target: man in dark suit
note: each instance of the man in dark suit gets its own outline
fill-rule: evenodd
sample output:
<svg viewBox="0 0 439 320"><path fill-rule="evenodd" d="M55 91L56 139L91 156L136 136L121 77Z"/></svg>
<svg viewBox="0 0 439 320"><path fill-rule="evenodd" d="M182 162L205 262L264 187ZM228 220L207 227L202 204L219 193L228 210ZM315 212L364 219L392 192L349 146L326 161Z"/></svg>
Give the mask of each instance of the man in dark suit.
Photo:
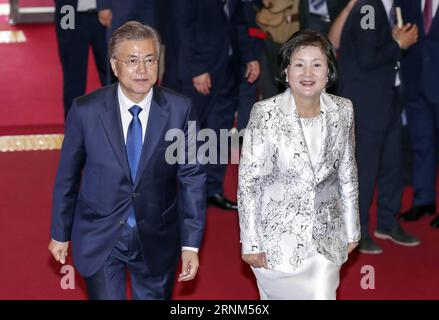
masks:
<svg viewBox="0 0 439 320"><path fill-rule="evenodd" d="M413 155L413 186L414 190L413 207L401 216L401 220L410 221L416 220L425 215L433 215L436 211L436 182L438 161L439 139L439 92L438 88L439 78L439 16L438 12L439 0L399 0L404 21L416 24L419 28L419 41L407 50L402 60L402 70L405 83L405 105ZM432 227L439 228L439 215L431 223Z"/></svg>
<svg viewBox="0 0 439 320"><path fill-rule="evenodd" d="M182 261L182 270L178 281L186 281L195 278L199 264L197 251L201 244L205 219L205 174L197 159L187 153L189 141L194 141L196 132L190 130L191 121L196 121L189 99L164 88L156 86L160 40L156 30L136 22L130 22L116 30L110 43L111 65L119 82L80 98L75 99L68 117L59 166L54 187L50 251L56 260L64 264L70 240L75 264L86 281L90 299L125 299L125 268L129 269L134 299L167 299L171 297L177 263L181 253ZM169 157L170 142L164 137L171 130L181 132L177 145L178 163Z"/></svg>
<svg viewBox="0 0 439 320"><path fill-rule="evenodd" d="M376 237L391 240L399 245L414 246L420 243L418 239L404 232L395 217L400 210L403 187L402 172L401 112L400 97L400 81L398 66L402 49L406 49L417 41L417 26L406 25L401 28L393 27L395 18L392 0L359 0L352 10L343 29L340 46L340 73L339 94L352 100L355 113L356 146L359 177L359 200L362 237L359 247L360 253L379 254L382 250L369 235L369 212L376 184L378 185L377 221ZM373 12L373 19L363 19L367 12ZM360 13L363 7L369 10L365 13Z"/></svg>
<svg viewBox="0 0 439 320"><path fill-rule="evenodd" d="M300 7L299 11L300 27L302 29L312 29L323 33L327 35L329 31L332 22L334 22L337 17L347 4L350 0L300 0Z"/></svg>
<svg viewBox="0 0 439 320"><path fill-rule="evenodd" d="M97 4L98 16L100 23L107 28L107 39L108 41L116 29L128 21L137 21L156 28L156 0L126 0L122 1L118 0L96 0ZM118 81L111 71L111 67L107 63L108 73L107 83L112 83Z"/></svg>
<svg viewBox="0 0 439 320"><path fill-rule="evenodd" d="M208 202L221 208L229 210L237 210L236 203L226 198L223 193L223 182L226 168L226 164L221 164L220 143L220 129L228 130L233 126L234 114L238 104L238 87L239 71L243 61L246 65L247 81L252 82L258 77L259 69L256 55L252 49L254 40L249 37L248 28L243 19L241 0L175 0L176 19L179 42L178 49L178 78L180 82L181 92L191 97L198 114L202 129L212 129L218 138L216 144L216 155L209 154L209 158L215 158L212 162L206 165Z"/></svg>
<svg viewBox="0 0 439 320"><path fill-rule="evenodd" d="M64 115L66 118L72 103L73 99L84 94L86 90L88 57L90 46L92 48L101 83L104 85L107 83L107 48L105 27L100 24L97 15L96 5L86 0L55 0L55 21L59 55L62 66L63 76L63 93ZM61 11L64 6L72 6L75 11L74 29L67 28L62 22L63 17L69 11Z"/></svg>

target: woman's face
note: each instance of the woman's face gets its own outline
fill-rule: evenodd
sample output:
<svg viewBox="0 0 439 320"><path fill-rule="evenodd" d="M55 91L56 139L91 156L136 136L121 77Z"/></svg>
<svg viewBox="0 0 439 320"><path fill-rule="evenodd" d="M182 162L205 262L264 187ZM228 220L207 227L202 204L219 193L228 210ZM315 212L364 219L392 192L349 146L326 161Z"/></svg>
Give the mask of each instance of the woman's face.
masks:
<svg viewBox="0 0 439 320"><path fill-rule="evenodd" d="M326 86L328 75L328 65L326 57L319 47L313 46L304 46L295 51L290 58L290 63L286 70L288 80L292 93L300 97L305 98L317 97Z"/></svg>

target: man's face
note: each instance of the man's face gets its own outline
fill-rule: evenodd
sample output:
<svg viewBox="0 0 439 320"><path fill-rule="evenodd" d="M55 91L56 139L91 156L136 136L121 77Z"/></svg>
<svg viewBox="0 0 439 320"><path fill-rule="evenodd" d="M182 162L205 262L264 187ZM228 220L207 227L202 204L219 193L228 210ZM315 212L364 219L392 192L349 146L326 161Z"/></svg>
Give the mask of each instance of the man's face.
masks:
<svg viewBox="0 0 439 320"><path fill-rule="evenodd" d="M128 40L121 42L117 48L114 56L111 60L112 69L115 75L118 79L122 90L127 97L134 102L140 102L148 93L157 80L158 68L158 62L157 51L155 46L155 42L151 39L147 39L145 40Z"/></svg>

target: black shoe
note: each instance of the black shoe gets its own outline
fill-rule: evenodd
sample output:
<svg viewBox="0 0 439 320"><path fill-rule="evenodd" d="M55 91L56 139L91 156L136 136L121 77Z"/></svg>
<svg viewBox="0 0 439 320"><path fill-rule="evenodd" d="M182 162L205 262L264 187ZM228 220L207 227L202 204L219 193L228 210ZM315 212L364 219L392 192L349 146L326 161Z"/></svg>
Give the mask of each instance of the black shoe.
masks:
<svg viewBox="0 0 439 320"><path fill-rule="evenodd" d="M430 223L431 227L435 228L439 228L439 215Z"/></svg>
<svg viewBox="0 0 439 320"><path fill-rule="evenodd" d="M359 242L359 247L358 247L360 252L366 254L381 254L383 251L379 245L375 243L371 237L369 236L364 236L366 237L362 237Z"/></svg>
<svg viewBox="0 0 439 320"><path fill-rule="evenodd" d="M414 221L418 220L421 216L426 215L434 215L436 210L436 206L433 204L429 204L431 205L414 206L408 211L400 215L399 219L403 221Z"/></svg>
<svg viewBox="0 0 439 320"><path fill-rule="evenodd" d="M208 200L208 204L214 205L222 209L229 210L237 210L237 203L235 202L233 202L228 199L222 194L219 193L207 198L207 202Z"/></svg>
<svg viewBox="0 0 439 320"><path fill-rule="evenodd" d="M411 235L406 233L399 225L398 225L391 230L386 230L377 228L375 232L375 236L380 239L389 240L390 240L397 244L404 246L416 246L420 244L421 243L419 239L414 236Z"/></svg>

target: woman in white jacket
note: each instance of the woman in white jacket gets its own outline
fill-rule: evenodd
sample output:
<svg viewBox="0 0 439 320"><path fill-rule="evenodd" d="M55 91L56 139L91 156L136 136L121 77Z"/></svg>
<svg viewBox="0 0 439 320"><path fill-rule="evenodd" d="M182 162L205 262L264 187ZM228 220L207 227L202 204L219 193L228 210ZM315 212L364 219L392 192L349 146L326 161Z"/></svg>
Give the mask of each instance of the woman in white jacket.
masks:
<svg viewBox="0 0 439 320"><path fill-rule="evenodd" d="M324 89L336 80L335 56L330 42L321 34L313 31L301 31L293 35L283 46L280 53L282 70L289 88L283 93L255 104L245 133L239 172L238 204L243 260L251 266L256 277L261 299L335 299L341 266L347 259L348 254L357 246L360 236L358 205L358 184L354 140L354 119L352 103L347 99L327 94Z"/></svg>

